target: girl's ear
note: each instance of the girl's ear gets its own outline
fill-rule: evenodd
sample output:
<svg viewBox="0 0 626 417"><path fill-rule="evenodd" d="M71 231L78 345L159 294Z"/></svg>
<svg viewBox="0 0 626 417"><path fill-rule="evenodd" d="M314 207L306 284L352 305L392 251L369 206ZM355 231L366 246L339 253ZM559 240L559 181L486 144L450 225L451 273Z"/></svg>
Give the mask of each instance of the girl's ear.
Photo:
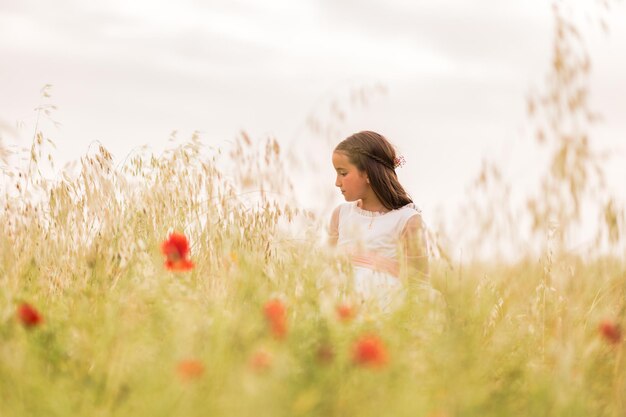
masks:
<svg viewBox="0 0 626 417"><path fill-rule="evenodd" d="M369 184L370 182L369 178L367 176L366 178L366 183Z"/></svg>

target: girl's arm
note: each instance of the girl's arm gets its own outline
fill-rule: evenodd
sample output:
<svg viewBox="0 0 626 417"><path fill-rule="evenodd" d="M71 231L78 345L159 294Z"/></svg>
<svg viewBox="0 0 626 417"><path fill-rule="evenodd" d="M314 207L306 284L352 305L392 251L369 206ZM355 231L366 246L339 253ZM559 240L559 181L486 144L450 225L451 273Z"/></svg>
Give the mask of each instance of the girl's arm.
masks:
<svg viewBox="0 0 626 417"><path fill-rule="evenodd" d="M405 266L409 277L414 277L418 279L429 278L429 264L426 237L423 221L420 215L415 215L410 217L405 226L401 236L405 257Z"/></svg>
<svg viewBox="0 0 626 417"><path fill-rule="evenodd" d="M336 246L338 240L339 232L338 234L339 215L340 205L334 209L331 218L329 232L329 239L328 241L331 246Z"/></svg>

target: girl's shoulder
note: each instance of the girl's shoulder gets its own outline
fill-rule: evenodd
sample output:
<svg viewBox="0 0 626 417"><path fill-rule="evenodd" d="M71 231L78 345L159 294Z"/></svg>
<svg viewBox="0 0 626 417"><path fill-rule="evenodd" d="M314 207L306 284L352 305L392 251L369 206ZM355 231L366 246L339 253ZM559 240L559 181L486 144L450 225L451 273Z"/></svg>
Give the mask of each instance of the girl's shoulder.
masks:
<svg viewBox="0 0 626 417"><path fill-rule="evenodd" d="M342 213L346 213L351 203L342 203L338 205L337 205L332 212L331 219L331 223L337 223Z"/></svg>
<svg viewBox="0 0 626 417"><path fill-rule="evenodd" d="M409 203L404 206L394 210L399 215L402 217L407 218L407 219L411 217L418 216L421 218L422 212L420 208L414 203Z"/></svg>
<svg viewBox="0 0 626 417"><path fill-rule="evenodd" d="M417 213L421 215L421 210L415 203L411 202L395 210L402 210L407 212L411 214L413 214Z"/></svg>
<svg viewBox="0 0 626 417"><path fill-rule="evenodd" d="M332 213L334 217L336 215L337 215L343 211L345 209L343 208L351 203L341 203L334 208Z"/></svg>
<svg viewBox="0 0 626 417"><path fill-rule="evenodd" d="M408 225L422 224L422 211L413 202L395 210L397 218L398 226L400 230L404 230Z"/></svg>
<svg viewBox="0 0 626 417"><path fill-rule="evenodd" d="M338 205L337 205L333 211L333 216L338 216L342 214L345 214L351 211L354 211L355 208L358 209L358 203L359 202L356 201L352 202L345 202Z"/></svg>

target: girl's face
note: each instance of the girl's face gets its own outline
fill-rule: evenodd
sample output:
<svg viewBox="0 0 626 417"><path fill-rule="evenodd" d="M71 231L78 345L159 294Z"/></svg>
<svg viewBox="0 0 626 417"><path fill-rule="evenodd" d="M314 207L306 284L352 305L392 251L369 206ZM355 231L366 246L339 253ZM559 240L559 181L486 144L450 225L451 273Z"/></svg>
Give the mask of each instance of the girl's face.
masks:
<svg viewBox="0 0 626 417"><path fill-rule="evenodd" d="M346 201L355 201L363 198L367 194L369 187L367 180L367 176L365 172L361 171L354 165L350 162L348 156L344 153L340 151L335 151L332 156L332 162L337 173L335 185L340 189Z"/></svg>

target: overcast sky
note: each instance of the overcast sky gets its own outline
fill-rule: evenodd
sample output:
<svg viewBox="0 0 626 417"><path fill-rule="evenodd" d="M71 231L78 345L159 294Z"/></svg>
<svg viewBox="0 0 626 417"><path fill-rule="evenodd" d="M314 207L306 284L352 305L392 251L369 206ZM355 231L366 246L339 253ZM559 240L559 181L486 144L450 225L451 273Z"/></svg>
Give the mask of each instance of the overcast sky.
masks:
<svg viewBox="0 0 626 417"><path fill-rule="evenodd" d="M147 144L160 151L174 129L183 140L198 129L207 143L223 145L243 129L258 140L273 135L294 153L317 164L317 170L305 165L293 177L315 179L319 188L335 192L329 149L347 135L358 130L377 130L396 144L408 163L398 174L427 216L458 204L485 157L499 160L513 177L524 177L533 159L524 99L529 91L542 89L549 64L553 24L549 1L477 0L385 0L289 1L285 0L149 1L116 0L103 2L70 1L0 0L0 122L11 127L23 123L17 138L4 134L6 142L28 144L41 86L52 83L52 102L58 106L55 117L63 126L46 132L57 144L56 160L63 163L79 157L93 140L101 141L119 161L134 147ZM610 35L601 35L597 29L589 37L593 63L592 104L606 118L593 139L617 150L622 161L626 158L624 143L626 98L626 7L619 1L609 15ZM321 137L310 130L307 121L313 117L334 127L337 137ZM626 173L619 163L610 167L613 184L622 184ZM362 88L369 99L366 106L350 100ZM346 119L334 119L329 110L334 104ZM594 2L580 0L581 10ZM333 204L340 201L339 193L334 194Z"/></svg>

